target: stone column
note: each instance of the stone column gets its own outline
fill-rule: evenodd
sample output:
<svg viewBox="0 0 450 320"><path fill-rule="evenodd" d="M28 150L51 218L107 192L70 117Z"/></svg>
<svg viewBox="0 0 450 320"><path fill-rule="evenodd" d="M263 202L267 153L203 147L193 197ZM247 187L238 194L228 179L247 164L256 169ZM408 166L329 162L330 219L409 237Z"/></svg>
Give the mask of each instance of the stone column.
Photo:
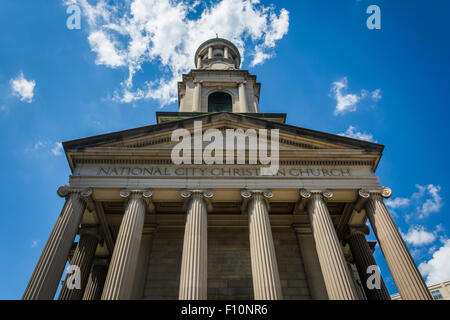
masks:
<svg viewBox="0 0 450 320"><path fill-rule="evenodd" d="M397 228L384 203L383 198L388 198L392 196L392 191L388 188L382 188L381 190L371 191L360 191L359 196L367 200L365 203L365 210L372 227L395 282L398 290L403 300L433 300L428 289Z"/></svg>
<svg viewBox="0 0 450 320"><path fill-rule="evenodd" d="M254 112L259 113L260 111L259 107L258 96L255 95L254 98Z"/></svg>
<svg viewBox="0 0 450 320"><path fill-rule="evenodd" d="M329 191L311 191L301 190L302 201L307 209L312 229L318 256L328 295L330 300L357 300L358 296L343 253L332 221L326 204L325 199L329 199L334 195Z"/></svg>
<svg viewBox="0 0 450 320"><path fill-rule="evenodd" d="M213 59L213 47L209 47L208 50L208 59Z"/></svg>
<svg viewBox="0 0 450 320"><path fill-rule="evenodd" d="M194 190L185 190L180 194L183 198L188 199L187 208L187 215L183 248L182 261L180 279L179 300L207 300L207 294L207 226L207 201L204 199L210 199L213 195L212 191Z"/></svg>
<svg viewBox="0 0 450 320"><path fill-rule="evenodd" d="M277 262L269 217L268 207L265 200L273 197L273 191L255 191L243 190L241 193L242 197L248 201L249 233L250 239L250 249L254 296L255 300L282 300L282 294Z"/></svg>
<svg viewBox="0 0 450 320"><path fill-rule="evenodd" d="M240 108L240 112L243 113L248 113L247 99L246 94L246 83L245 81L239 83L239 92Z"/></svg>
<svg viewBox="0 0 450 320"><path fill-rule="evenodd" d="M80 239L78 243L73 256L70 262L72 266L77 266L80 270L80 289L75 288L71 289L67 286L67 281L70 277L70 275L67 276L63 283L58 300L81 300L88 280L89 274L99 240L97 226L84 226L80 232Z"/></svg>
<svg viewBox="0 0 450 320"><path fill-rule="evenodd" d="M52 300L56 292L73 243L81 221L82 216L86 208L86 203L83 198L91 197L92 189L76 189L65 186L58 189L58 195L66 198L65 204L57 220L49 238L37 264L23 296L23 300Z"/></svg>
<svg viewBox="0 0 450 320"><path fill-rule="evenodd" d="M195 87L194 91L193 106L193 112L201 112L201 99L202 83L199 81L194 81Z"/></svg>
<svg viewBox="0 0 450 320"><path fill-rule="evenodd" d="M101 260L95 261L90 272L88 280L85 291L84 290L83 300L100 300L105 282L108 270L108 264L105 258Z"/></svg>
<svg viewBox="0 0 450 320"><path fill-rule="evenodd" d="M135 275L140 246L147 207L146 199L148 202L152 195L152 190L122 190L120 194L123 198L128 198L125 213L121 223L110 264L101 300L130 300L132 296L133 282Z"/></svg>
<svg viewBox="0 0 450 320"><path fill-rule="evenodd" d="M382 278L380 278L380 289L371 289L368 287L367 280L373 272L368 272L369 267L374 266L378 268L372 252L366 239L366 236L370 231L367 226L362 226L358 228L352 227L351 226L347 239L352 255L366 295L368 300L390 300L390 296L388 291Z"/></svg>
<svg viewBox="0 0 450 320"><path fill-rule="evenodd" d="M225 59L229 59L229 48L228 47L224 47L224 57Z"/></svg>
<svg viewBox="0 0 450 320"><path fill-rule="evenodd" d="M201 69L202 67L202 60L201 56L198 56L197 61L197 69Z"/></svg>

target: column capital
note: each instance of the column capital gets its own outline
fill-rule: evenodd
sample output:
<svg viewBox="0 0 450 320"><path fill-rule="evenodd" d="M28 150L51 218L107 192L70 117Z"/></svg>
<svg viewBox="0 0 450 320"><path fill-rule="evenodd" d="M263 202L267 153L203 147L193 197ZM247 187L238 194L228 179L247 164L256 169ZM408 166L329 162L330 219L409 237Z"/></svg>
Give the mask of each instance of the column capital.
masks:
<svg viewBox="0 0 450 320"><path fill-rule="evenodd" d="M241 191L241 195L243 199L243 202L241 208L241 213L244 214L244 213L247 209L248 203L255 195L261 195L263 198L266 204L269 211L270 211L270 205L269 200L273 198L274 194L272 190L252 190L244 189L242 190Z"/></svg>
<svg viewBox="0 0 450 320"><path fill-rule="evenodd" d="M214 209L213 208L211 200L214 196L214 192L210 189L185 189L180 192L181 197L186 200L185 201L184 208L185 212L187 209L188 200L195 196L199 196L203 198L205 201L207 205L207 211L210 212Z"/></svg>
<svg viewBox="0 0 450 320"><path fill-rule="evenodd" d="M180 194L182 198L187 199L188 199L195 195L199 195L207 199L211 199L214 195L214 193L212 190L208 189L205 190L201 189L183 189Z"/></svg>
<svg viewBox="0 0 450 320"><path fill-rule="evenodd" d="M80 198L85 202L87 209L92 213L95 209L95 205L92 196L93 193L92 188L76 188L66 185L58 188L57 191L58 196L68 199L67 198L69 195L74 193L79 194Z"/></svg>
<svg viewBox="0 0 450 320"><path fill-rule="evenodd" d="M383 186L383 187L378 188L374 189L360 189L358 192L359 197L369 198L371 196L376 194L377 195L381 195L382 197L387 199L388 198L392 197L393 192L392 189Z"/></svg>
<svg viewBox="0 0 450 320"><path fill-rule="evenodd" d="M365 237L370 234L370 228L366 225L351 225L353 226L348 226L344 238L345 242L348 242L348 239L355 235L362 235Z"/></svg>
<svg viewBox="0 0 450 320"><path fill-rule="evenodd" d="M80 236L85 235L91 235L97 237L100 241L100 226L98 225L81 225L79 229L79 234Z"/></svg>
<svg viewBox="0 0 450 320"><path fill-rule="evenodd" d="M368 200L373 196L380 196L387 199L391 197L393 193L391 189L386 187L379 187L381 188L373 189L362 189L358 190L358 197L355 204L354 210L358 212L360 212L364 207Z"/></svg>
<svg viewBox="0 0 450 320"><path fill-rule="evenodd" d="M311 190L301 189L300 192L300 197L302 198L309 199L314 195L318 195L322 196L325 200L328 200L332 198L334 193L329 190Z"/></svg>
<svg viewBox="0 0 450 320"><path fill-rule="evenodd" d="M261 194L265 199L269 199L273 198L274 194L272 190L252 190L244 189L242 190L241 191L241 196L245 199L249 199L258 194Z"/></svg>
<svg viewBox="0 0 450 320"><path fill-rule="evenodd" d="M76 188L66 185L58 188L57 191L58 196L64 198L73 193L79 193L81 198L86 198L91 196L92 194L92 189L90 188Z"/></svg>
<svg viewBox="0 0 450 320"><path fill-rule="evenodd" d="M122 198L129 199L133 196L136 196L143 200L146 204L146 205L148 212L153 213L155 212L155 207L153 201L152 202L153 190L151 189L123 189L120 191L120 195Z"/></svg>
<svg viewBox="0 0 450 320"><path fill-rule="evenodd" d="M305 211L307 202L311 200L314 195L318 195L325 201L327 201L333 197L333 192L329 190L311 190L301 189L300 192L300 199L297 203L294 212L298 214Z"/></svg>
<svg viewBox="0 0 450 320"><path fill-rule="evenodd" d="M236 83L240 86L248 84L247 83L247 82L245 79L244 81L240 81Z"/></svg>
<svg viewBox="0 0 450 320"><path fill-rule="evenodd" d="M143 197L144 198L151 198L153 195L153 190L151 189L122 189L120 192L120 196L123 198L127 198L131 196L132 195L138 195Z"/></svg>
<svg viewBox="0 0 450 320"><path fill-rule="evenodd" d="M96 257L93 262L93 266L101 266L108 267L109 265L109 258L107 257Z"/></svg>

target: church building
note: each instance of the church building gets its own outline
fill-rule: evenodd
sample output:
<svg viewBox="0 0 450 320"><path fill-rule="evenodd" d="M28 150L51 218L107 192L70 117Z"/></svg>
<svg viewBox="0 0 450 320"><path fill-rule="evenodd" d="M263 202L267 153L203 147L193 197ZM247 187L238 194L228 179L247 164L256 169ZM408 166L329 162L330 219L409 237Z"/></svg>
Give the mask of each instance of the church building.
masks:
<svg viewBox="0 0 450 320"><path fill-rule="evenodd" d="M157 124L65 142L63 146L71 171L67 184L57 189L57 194L66 200L23 296L27 300L57 299L64 300L282 300L386 300L391 299L373 257L376 242L366 241L370 224L402 299L432 299L430 294L384 202L393 192L382 185L375 174L385 146L286 124L286 113L262 114L260 106L261 85L255 75L241 69L241 55L236 45L224 39L217 38L204 42L195 53L195 69L184 75L178 84L179 112L157 112ZM209 153L216 161L212 163L204 157L213 138L216 145L238 147L236 153L214 151ZM183 140L185 148L180 153L174 152ZM174 154L182 155L181 164L174 160ZM61 278L69 263L66 278ZM266 171L270 163L275 170Z"/></svg>

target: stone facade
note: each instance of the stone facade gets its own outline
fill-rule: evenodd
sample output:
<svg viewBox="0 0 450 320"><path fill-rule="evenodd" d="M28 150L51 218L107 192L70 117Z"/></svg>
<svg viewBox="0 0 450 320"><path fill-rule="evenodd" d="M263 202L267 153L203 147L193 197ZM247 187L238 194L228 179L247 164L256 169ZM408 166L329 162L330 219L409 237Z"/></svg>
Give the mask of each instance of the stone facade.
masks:
<svg viewBox="0 0 450 320"><path fill-rule="evenodd" d="M155 232L151 250L149 262L147 269L143 299L158 300L174 300L178 299L180 275L182 255L184 232L183 228L161 228Z"/></svg>

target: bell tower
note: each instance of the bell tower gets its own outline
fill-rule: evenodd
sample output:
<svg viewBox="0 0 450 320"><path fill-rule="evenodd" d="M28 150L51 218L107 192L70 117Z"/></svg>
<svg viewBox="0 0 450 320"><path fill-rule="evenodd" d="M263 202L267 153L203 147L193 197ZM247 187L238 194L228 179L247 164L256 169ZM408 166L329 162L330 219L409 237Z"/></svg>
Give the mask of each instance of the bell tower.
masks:
<svg viewBox="0 0 450 320"><path fill-rule="evenodd" d="M235 45L227 40L219 38L214 38L203 43L198 49L195 55L195 63L196 69L190 71L189 74L183 75L183 79L178 85L179 107L179 112L186 113L214 113L219 112L242 113L260 113L259 100L261 84L256 82L256 76L249 74L248 71L240 69L241 61L241 56L239 51Z"/></svg>

